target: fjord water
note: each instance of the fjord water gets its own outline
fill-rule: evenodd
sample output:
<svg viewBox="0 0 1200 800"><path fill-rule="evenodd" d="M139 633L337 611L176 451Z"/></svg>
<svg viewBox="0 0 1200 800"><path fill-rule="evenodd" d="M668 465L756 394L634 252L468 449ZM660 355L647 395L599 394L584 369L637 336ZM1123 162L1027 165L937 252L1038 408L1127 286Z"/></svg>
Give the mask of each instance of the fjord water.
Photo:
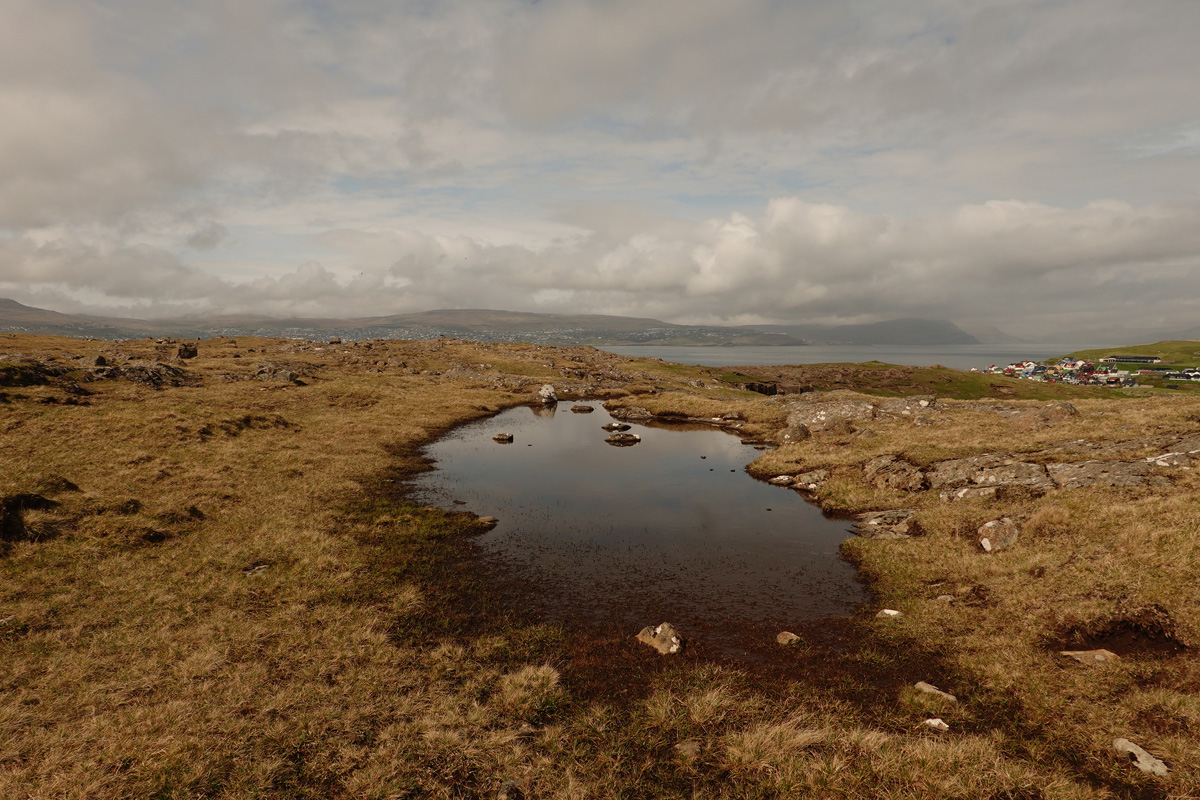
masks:
<svg viewBox="0 0 1200 800"><path fill-rule="evenodd" d="M480 555L529 588L529 599L549 620L620 626L631 632L667 620L714 651L745 645L748 636L761 638L807 621L847 615L868 598L852 567L839 556L839 543L849 535L849 522L830 520L796 492L752 479L743 467L760 453L731 434L706 426L633 426L643 441L629 448L608 445L602 425L613 420L598 404L595 413L576 414L563 402L554 410L519 407L457 429L425 450L436 468L415 479L414 494L419 502L499 517L499 525L478 539ZM512 433L513 444L499 444L491 439L495 433Z"/></svg>
<svg viewBox="0 0 1200 800"><path fill-rule="evenodd" d="M658 358L677 363L715 367L742 365L798 365L828 363L856 363L875 361L908 366L931 366L937 364L956 369L968 370L972 368L985 369L991 365L1003 365L1028 359L1038 361L1067 354L1096 344L1042 343L1038 344L977 345L825 345L789 346L661 346L657 345L607 346L602 349L624 356L644 358Z"/></svg>

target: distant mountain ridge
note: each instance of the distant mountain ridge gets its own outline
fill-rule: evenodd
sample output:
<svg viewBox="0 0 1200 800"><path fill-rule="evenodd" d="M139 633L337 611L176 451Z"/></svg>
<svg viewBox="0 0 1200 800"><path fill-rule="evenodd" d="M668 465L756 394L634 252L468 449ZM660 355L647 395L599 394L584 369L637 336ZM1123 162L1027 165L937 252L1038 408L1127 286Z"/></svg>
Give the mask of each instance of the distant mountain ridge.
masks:
<svg viewBox="0 0 1200 800"><path fill-rule="evenodd" d="M824 326L808 325L714 326L672 324L655 319L592 314L576 315L548 314L482 309L452 309L348 319L322 318L273 318L256 315L216 315L207 317L151 320L69 314L26 306L11 299L0 298L0 331L112 339L169 336L183 338L225 336L262 336L322 339L336 336L347 339L389 338L398 339L423 339L441 336L489 341L523 341L547 344L721 346L755 346L802 345L812 343L925 345L978 343L977 339L948 321L912 319L895 320L865 325Z"/></svg>

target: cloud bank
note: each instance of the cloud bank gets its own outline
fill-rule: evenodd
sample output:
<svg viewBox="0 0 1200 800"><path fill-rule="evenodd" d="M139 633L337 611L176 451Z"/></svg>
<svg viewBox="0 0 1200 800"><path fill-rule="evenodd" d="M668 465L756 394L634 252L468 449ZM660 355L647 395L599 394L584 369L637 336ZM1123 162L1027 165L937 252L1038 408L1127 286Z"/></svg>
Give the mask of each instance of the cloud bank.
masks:
<svg viewBox="0 0 1200 800"><path fill-rule="evenodd" d="M1146 328L1195 325L1200 275L1200 59L1194 54L1200 6L1159 0L1133 6L1114 0L925 0L896 7L858 2L498 0L301 2L10 0L0 13L0 294L64 311L116 311L144 316L204 312L361 316L450 307L647 315L680 322L844 322L911 316L947 318L1039 337L1111 329L1114 316Z"/></svg>

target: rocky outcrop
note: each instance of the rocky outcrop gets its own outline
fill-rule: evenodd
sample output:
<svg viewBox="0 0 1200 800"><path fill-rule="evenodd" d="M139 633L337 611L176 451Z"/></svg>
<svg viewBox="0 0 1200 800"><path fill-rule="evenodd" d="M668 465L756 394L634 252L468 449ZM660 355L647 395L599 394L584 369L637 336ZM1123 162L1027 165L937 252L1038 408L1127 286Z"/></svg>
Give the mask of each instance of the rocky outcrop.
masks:
<svg viewBox="0 0 1200 800"><path fill-rule="evenodd" d="M997 497L1000 488L996 486L985 486L983 487L974 486L943 490L940 494L940 498L942 502L951 502L959 500L969 500L976 499L993 498Z"/></svg>
<svg viewBox="0 0 1200 800"><path fill-rule="evenodd" d="M1072 404L1065 402L1056 402L1039 409L1028 409L1017 414L1014 418L1015 425L1022 430L1034 430L1056 426L1078 415L1078 411Z"/></svg>
<svg viewBox="0 0 1200 800"><path fill-rule="evenodd" d="M899 417L913 417L930 413L936 409L937 398L932 395L923 395L921 396L911 396L882 400L878 404L878 412L879 416L888 415Z"/></svg>
<svg viewBox="0 0 1200 800"><path fill-rule="evenodd" d="M176 355L178 359L183 360L195 358L198 356L198 349L196 344L184 342L178 345Z"/></svg>
<svg viewBox="0 0 1200 800"><path fill-rule="evenodd" d="M274 382L283 383L302 384L301 377L298 373L284 365L272 363L263 363L258 365L255 375L255 379L264 382Z"/></svg>
<svg viewBox="0 0 1200 800"><path fill-rule="evenodd" d="M925 476L918 467L895 455L883 455L870 460L863 468L863 476L866 481L877 489L886 489L898 491L918 491L925 487Z"/></svg>
<svg viewBox="0 0 1200 800"><path fill-rule="evenodd" d="M807 425L796 423L781 430L777 436L778 443L783 444L791 444L806 440L811 438L812 434Z"/></svg>
<svg viewBox="0 0 1200 800"><path fill-rule="evenodd" d="M830 479L830 471L823 469L817 469L804 472L794 476L791 484L791 488L801 490L805 489L810 490L815 490Z"/></svg>
<svg viewBox="0 0 1200 800"><path fill-rule="evenodd" d="M1027 486L1044 490L1056 488L1044 465L1020 461L1011 456L995 454L984 454L976 456L939 462L927 475L930 488L952 487L966 485L996 486L1005 485Z"/></svg>
<svg viewBox="0 0 1200 800"><path fill-rule="evenodd" d="M1115 461L1085 461L1073 463L1052 464L1047 467L1049 476L1059 488L1070 489L1097 486L1136 486L1145 483L1154 465L1146 461L1129 462Z"/></svg>
<svg viewBox="0 0 1200 800"><path fill-rule="evenodd" d="M786 428L803 426L812 431L830 431L838 428L843 429L848 425L873 419L877 416L878 406L874 403L861 400L837 399L838 400L808 401L789 405L791 411L787 419Z"/></svg>
<svg viewBox="0 0 1200 800"><path fill-rule="evenodd" d="M904 539L924 533L914 518L917 511L910 509L895 509L883 511L867 512L859 515L858 520L853 526L854 532L861 537L875 539Z"/></svg>

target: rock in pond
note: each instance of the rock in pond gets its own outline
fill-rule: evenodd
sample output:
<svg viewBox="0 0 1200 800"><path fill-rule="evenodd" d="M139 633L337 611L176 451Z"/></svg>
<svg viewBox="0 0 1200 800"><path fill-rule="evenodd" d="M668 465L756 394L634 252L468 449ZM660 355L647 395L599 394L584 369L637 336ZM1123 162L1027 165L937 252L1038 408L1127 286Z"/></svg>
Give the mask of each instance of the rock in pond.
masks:
<svg viewBox="0 0 1200 800"><path fill-rule="evenodd" d="M615 422L611 422L601 426L603 430L612 432L619 431L626 431L630 430L631 426L627 424Z"/></svg>
<svg viewBox="0 0 1200 800"><path fill-rule="evenodd" d="M511 443L515 440L513 434L507 433L499 433L492 436L493 440L499 443Z"/></svg>
<svg viewBox="0 0 1200 800"><path fill-rule="evenodd" d="M571 413L593 413L595 409L591 406L585 405L573 405L571 409Z"/></svg>
<svg viewBox="0 0 1200 800"><path fill-rule="evenodd" d="M683 640L671 623L665 622L657 626L647 626L638 633L636 638L641 642L655 648L661 654L674 654L680 652L683 647Z"/></svg>
<svg viewBox="0 0 1200 800"><path fill-rule="evenodd" d="M545 384L538 389L537 397L537 401L544 405L555 405L558 401L557 393L554 386L550 384Z"/></svg>
<svg viewBox="0 0 1200 800"><path fill-rule="evenodd" d="M631 446L640 443L641 439L639 435L628 433L613 433L606 437L605 441L611 445L616 446Z"/></svg>

